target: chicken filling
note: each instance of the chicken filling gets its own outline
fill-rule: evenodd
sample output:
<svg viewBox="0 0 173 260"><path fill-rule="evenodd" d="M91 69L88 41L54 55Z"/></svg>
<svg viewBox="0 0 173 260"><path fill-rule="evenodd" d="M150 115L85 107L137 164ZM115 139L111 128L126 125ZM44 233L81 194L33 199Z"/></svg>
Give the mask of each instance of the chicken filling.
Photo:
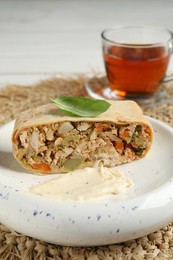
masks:
<svg viewBox="0 0 173 260"><path fill-rule="evenodd" d="M17 149L18 151L17 157L21 160L23 164L28 164L33 168L39 171L46 172L67 172L79 168L83 163L87 166L91 166L100 161L104 166L111 167L132 161L132 160L142 158L151 141L151 135L149 127L134 124L118 125L112 123L102 122L62 122L60 123L55 123L48 126L37 126L22 131L18 137Z"/></svg>

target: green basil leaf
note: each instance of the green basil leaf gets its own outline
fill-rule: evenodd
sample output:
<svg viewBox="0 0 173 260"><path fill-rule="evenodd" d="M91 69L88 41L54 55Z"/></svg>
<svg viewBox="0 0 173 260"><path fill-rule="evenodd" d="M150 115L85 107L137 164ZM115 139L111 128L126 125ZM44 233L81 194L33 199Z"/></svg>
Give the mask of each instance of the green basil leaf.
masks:
<svg viewBox="0 0 173 260"><path fill-rule="evenodd" d="M51 99L51 101L57 105L61 110L68 113L69 115L74 116L89 117L93 117L98 115L104 112L109 108L111 104L104 100L95 99L91 98L83 97L63 96L59 96L59 97L55 99Z"/></svg>

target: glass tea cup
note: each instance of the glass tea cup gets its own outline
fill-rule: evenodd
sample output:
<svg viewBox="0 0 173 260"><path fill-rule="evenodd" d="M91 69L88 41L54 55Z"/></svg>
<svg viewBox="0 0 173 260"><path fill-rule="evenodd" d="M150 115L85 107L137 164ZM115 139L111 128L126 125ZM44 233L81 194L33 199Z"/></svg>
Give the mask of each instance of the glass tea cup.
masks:
<svg viewBox="0 0 173 260"><path fill-rule="evenodd" d="M164 28L151 26L119 26L104 30L101 35L102 39L103 56L107 77L110 85L103 89L102 90L102 94L99 89L99 96L94 94L92 88L88 91L91 96L113 99L143 99L148 98L157 93L160 83L167 80L165 76L173 49L173 36L172 32Z"/></svg>

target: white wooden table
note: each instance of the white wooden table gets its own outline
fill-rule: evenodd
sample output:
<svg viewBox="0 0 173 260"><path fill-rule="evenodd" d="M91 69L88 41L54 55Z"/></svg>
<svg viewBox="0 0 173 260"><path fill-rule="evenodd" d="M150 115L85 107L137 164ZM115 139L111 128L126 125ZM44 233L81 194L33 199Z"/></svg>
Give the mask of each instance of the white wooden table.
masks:
<svg viewBox="0 0 173 260"><path fill-rule="evenodd" d="M27 84L60 73L85 73L94 70L104 72L104 66L102 61L101 40L100 35L102 30L108 27L120 24L147 24L163 26L173 30L173 0L120 0L42 0L0 0L0 85L11 83Z"/></svg>

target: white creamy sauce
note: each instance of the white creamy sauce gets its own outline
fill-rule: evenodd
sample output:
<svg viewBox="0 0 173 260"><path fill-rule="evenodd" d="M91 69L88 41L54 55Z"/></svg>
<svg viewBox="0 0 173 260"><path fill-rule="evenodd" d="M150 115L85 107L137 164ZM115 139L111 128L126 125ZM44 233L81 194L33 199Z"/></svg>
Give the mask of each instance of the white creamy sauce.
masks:
<svg viewBox="0 0 173 260"><path fill-rule="evenodd" d="M89 167L61 175L51 180L35 186L30 189L30 192L42 196L63 200L75 200L80 201L93 199L98 198L102 196L113 194L119 194L124 192L128 187L132 186L132 182L127 178L125 177L123 173L114 169L108 168L102 166L100 167L95 167L93 168Z"/></svg>

